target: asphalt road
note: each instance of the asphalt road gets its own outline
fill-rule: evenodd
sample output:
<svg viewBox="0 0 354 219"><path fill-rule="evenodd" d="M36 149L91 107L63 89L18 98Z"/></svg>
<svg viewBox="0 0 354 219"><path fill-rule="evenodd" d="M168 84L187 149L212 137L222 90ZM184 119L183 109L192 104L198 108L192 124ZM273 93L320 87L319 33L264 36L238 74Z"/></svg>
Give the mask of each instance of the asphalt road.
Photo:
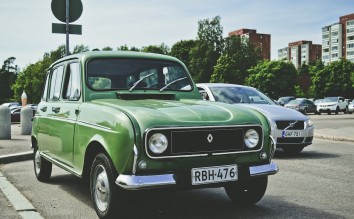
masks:
<svg viewBox="0 0 354 219"><path fill-rule="evenodd" d="M263 199L258 204L251 208L236 208L228 198L223 189L204 189L182 192L167 193L161 192L138 194L132 194L131 207L128 211L128 218L252 218L353 218L354 214L354 158L354 143L338 142L317 139L298 156L286 156L281 150L277 151L274 160L281 170L275 175L270 177L267 191ZM50 183L40 183L35 178L31 161L3 165L0 169L7 177L33 205L44 218L97 218L92 206L87 186L80 180L60 169L54 168ZM4 211L10 211L11 206L5 204Z"/></svg>

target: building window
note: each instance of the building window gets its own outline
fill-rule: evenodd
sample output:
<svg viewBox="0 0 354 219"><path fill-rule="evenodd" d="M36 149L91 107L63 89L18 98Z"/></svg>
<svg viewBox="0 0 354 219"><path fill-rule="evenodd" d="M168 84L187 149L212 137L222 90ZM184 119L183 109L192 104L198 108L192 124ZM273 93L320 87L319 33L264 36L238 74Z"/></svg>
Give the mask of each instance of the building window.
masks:
<svg viewBox="0 0 354 219"><path fill-rule="evenodd" d="M354 55L354 51L348 51L347 54L347 56L351 56Z"/></svg>
<svg viewBox="0 0 354 219"><path fill-rule="evenodd" d="M329 38L329 34L325 34L323 35L322 36L323 39L328 39Z"/></svg>
<svg viewBox="0 0 354 219"><path fill-rule="evenodd" d="M348 41L353 40L354 40L354 36L351 36L347 37L347 39Z"/></svg>
<svg viewBox="0 0 354 219"><path fill-rule="evenodd" d="M332 36L338 36L338 31L334 32L332 32Z"/></svg>
<svg viewBox="0 0 354 219"><path fill-rule="evenodd" d="M354 20L349 21L347 22L347 26L349 26L354 25Z"/></svg>
<svg viewBox="0 0 354 219"><path fill-rule="evenodd" d="M332 51L337 51L338 50L338 46L333 46L332 49Z"/></svg>
<svg viewBox="0 0 354 219"><path fill-rule="evenodd" d="M350 43L352 44L347 44L347 48L354 48L354 43Z"/></svg>
<svg viewBox="0 0 354 219"><path fill-rule="evenodd" d="M332 58L337 58L338 57L338 53L334 53L333 55L332 53Z"/></svg>
<svg viewBox="0 0 354 219"><path fill-rule="evenodd" d="M338 39L332 39L331 42L334 43L338 43Z"/></svg>
<svg viewBox="0 0 354 219"><path fill-rule="evenodd" d="M322 29L323 32L329 31L330 28L329 27L325 27L323 28Z"/></svg>
<svg viewBox="0 0 354 219"><path fill-rule="evenodd" d="M347 29L347 33L354 33L354 28L349 28L351 29Z"/></svg>
<svg viewBox="0 0 354 219"><path fill-rule="evenodd" d="M323 53L325 53L329 52L329 48L325 48L327 49L323 49Z"/></svg>

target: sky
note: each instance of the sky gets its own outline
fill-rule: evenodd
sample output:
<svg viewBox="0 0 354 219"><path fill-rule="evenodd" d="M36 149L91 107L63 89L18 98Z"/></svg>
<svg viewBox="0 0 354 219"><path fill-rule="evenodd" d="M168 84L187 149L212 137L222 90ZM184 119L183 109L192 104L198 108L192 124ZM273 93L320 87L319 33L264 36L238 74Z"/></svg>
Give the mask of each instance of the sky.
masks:
<svg viewBox="0 0 354 219"><path fill-rule="evenodd" d="M165 44L170 47L175 43L181 40L197 39L198 20L210 19L220 15L224 38L230 32L241 28L256 29L258 33L271 34L271 60L277 60L277 50L288 46L288 43L301 40L309 40L316 44L321 44L321 31L322 27L339 22L339 17L345 15L354 13L354 0L217 0L135 0L124 1L116 0L81 0L83 5L83 12L80 18L72 24L82 25L82 35L70 35L70 50L76 45L83 44L91 49L109 47L116 48L122 45L132 46L140 48L145 46ZM44 53L57 49L59 45L65 44L65 34L51 34L52 23L62 23L53 16L51 9L51 0L0 0L0 66L8 57L16 57L15 63L22 69L42 59Z"/></svg>

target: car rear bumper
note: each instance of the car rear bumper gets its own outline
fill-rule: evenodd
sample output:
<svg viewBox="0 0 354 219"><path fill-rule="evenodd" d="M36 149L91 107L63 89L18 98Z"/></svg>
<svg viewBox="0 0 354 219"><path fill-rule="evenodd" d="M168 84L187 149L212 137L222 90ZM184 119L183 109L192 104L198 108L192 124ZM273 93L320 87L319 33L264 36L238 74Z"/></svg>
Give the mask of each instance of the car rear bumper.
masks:
<svg viewBox="0 0 354 219"><path fill-rule="evenodd" d="M159 188L169 186L173 186L177 184L175 179L174 174L164 174L162 175L147 175L143 176L133 175L119 175L115 183L119 186L125 189L130 190L137 190L147 188ZM276 174L279 169L275 163L271 162L270 164L249 167L249 173L250 177L264 176Z"/></svg>

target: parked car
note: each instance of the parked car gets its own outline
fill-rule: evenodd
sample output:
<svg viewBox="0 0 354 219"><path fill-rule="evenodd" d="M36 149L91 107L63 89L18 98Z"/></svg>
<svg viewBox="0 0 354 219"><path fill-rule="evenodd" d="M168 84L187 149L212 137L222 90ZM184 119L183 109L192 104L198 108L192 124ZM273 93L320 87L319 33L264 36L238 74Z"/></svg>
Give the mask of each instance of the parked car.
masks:
<svg viewBox="0 0 354 219"><path fill-rule="evenodd" d="M344 112L346 115L348 112L348 103L343 97L337 96L339 97L325 97L323 100L323 102L317 105L317 109L319 116L322 112L326 112L329 116L333 111L336 115L337 114L340 112Z"/></svg>
<svg viewBox="0 0 354 219"><path fill-rule="evenodd" d="M16 122L20 122L21 120L21 114L22 106L13 106L10 110L11 117L11 121L12 123ZM35 109L32 108L33 112L33 117L35 114Z"/></svg>
<svg viewBox="0 0 354 219"><path fill-rule="evenodd" d="M115 218L126 209L126 197L132 194L128 190L137 190L159 188L174 188L189 189L203 187L224 187L228 196L238 205L252 205L262 198L266 190L268 175L277 173L278 167L271 160L275 150L275 143L270 136L271 128L265 116L255 110L238 106L203 101L184 64L176 58L155 54L119 51L121 52L91 52L64 57L50 66L42 98L33 121L32 144L34 151L34 170L38 181L49 181L53 163L77 176L88 180L93 204L99 218Z"/></svg>
<svg viewBox="0 0 354 219"><path fill-rule="evenodd" d="M16 102L7 102L9 103L4 103L1 105L6 106L10 108L13 107L20 106L20 103Z"/></svg>
<svg viewBox="0 0 354 219"><path fill-rule="evenodd" d="M290 101L296 99L294 96L283 96L285 97L280 97L277 102L278 102L279 105L284 106L286 104Z"/></svg>
<svg viewBox="0 0 354 219"><path fill-rule="evenodd" d="M286 108L288 108L296 110L306 115L308 113L317 113L316 106L313 102L307 99L303 98L302 99L298 99L292 100L286 104L285 105Z"/></svg>
<svg viewBox="0 0 354 219"><path fill-rule="evenodd" d="M351 114L354 112L354 100L353 100L349 103L348 108L348 113Z"/></svg>
<svg viewBox="0 0 354 219"><path fill-rule="evenodd" d="M314 127L310 119L301 113L275 104L270 98L255 88L246 86L231 84L207 83L200 83L202 84L197 84L197 86L204 99L238 105L257 110L267 116L272 128L272 137L277 141L277 147L282 148L286 153L293 154L301 152L304 147L312 144L314 132Z"/></svg>

